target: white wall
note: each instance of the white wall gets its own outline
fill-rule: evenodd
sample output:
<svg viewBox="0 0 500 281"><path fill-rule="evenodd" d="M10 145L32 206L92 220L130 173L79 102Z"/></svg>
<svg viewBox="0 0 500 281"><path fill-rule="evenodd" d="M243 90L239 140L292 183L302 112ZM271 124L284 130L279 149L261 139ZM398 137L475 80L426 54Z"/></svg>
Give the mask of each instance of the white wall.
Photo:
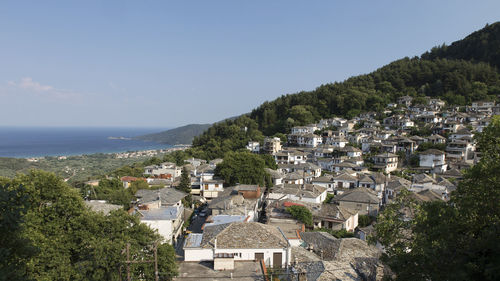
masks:
<svg viewBox="0 0 500 281"><path fill-rule="evenodd" d="M171 220L141 220L142 223L144 223L154 230L157 230L160 235L164 238L167 243L172 244L173 229L173 225Z"/></svg>
<svg viewBox="0 0 500 281"><path fill-rule="evenodd" d="M192 248L184 248L184 260L187 261L209 261L213 260L213 249Z"/></svg>
<svg viewBox="0 0 500 281"><path fill-rule="evenodd" d="M271 267L274 266L273 261L273 253L279 252L282 253L282 262L281 266L284 267L287 263L287 249L280 248L276 249L223 249L217 248L214 253L231 253L235 254L234 261L246 261L255 259L255 253L264 253L264 261L266 265Z"/></svg>

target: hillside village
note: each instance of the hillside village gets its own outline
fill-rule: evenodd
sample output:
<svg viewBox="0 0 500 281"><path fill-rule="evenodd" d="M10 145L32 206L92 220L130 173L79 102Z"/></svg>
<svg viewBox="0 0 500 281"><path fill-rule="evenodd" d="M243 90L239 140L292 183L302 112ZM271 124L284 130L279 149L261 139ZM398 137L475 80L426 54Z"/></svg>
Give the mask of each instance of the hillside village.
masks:
<svg viewBox="0 0 500 281"><path fill-rule="evenodd" d="M391 274L379 260L384 247L379 243L371 244L367 242L373 235L378 213L394 200L403 189L409 190L417 202L446 201L462 176L462 171L474 165L481 157L481 151L474 141L474 135L488 125L492 116L500 114L500 107L493 102L475 102L464 108L447 107L442 100L428 98L425 104L415 104L410 96L402 96L395 104L388 104L381 117L372 112L363 113L350 120L339 118L324 119L314 124L292 128L285 140L275 137L268 137L262 142L249 142L246 148L252 153L272 155L278 168L274 170L266 168L272 179L273 187L237 184L231 187L215 175L215 169L222 159L207 160L192 158L184 161L184 166L168 162L144 167L143 178L126 176L121 178L124 188L128 188L134 181L145 180L149 186L158 186L163 188L138 190L129 213L138 215L141 221L159 232L165 241L174 245L181 261L179 277L206 276L219 277L238 276L253 280L272 273L289 280L344 280L348 276L365 280L381 280L384 274ZM186 205L184 198L189 195L173 187L180 185L183 170L189 173L192 205ZM89 206L97 210L108 211L111 207L103 201L87 201ZM295 214L292 209L310 213L310 222Z"/></svg>

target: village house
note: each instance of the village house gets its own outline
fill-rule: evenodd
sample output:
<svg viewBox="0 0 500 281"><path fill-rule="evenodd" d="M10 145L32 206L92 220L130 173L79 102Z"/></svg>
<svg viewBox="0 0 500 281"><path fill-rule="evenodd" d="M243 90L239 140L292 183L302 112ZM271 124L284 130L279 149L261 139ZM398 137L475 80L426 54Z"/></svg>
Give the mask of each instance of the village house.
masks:
<svg viewBox="0 0 500 281"><path fill-rule="evenodd" d="M205 227L202 234L192 233L187 237L184 246L184 261L213 261L214 270L233 270L235 262L246 261L262 260L266 266L279 268L289 266L291 261L291 245L281 231L276 227L264 224L252 222L236 222L234 223L224 224Z"/></svg>
<svg viewBox="0 0 500 281"><path fill-rule="evenodd" d="M174 245L178 240L182 233L182 228L184 221L183 215L184 209L182 204L179 206L174 206L158 208L146 210L137 210L141 223L145 223L147 225L152 229L158 231L158 233L163 239L163 241Z"/></svg>
<svg viewBox="0 0 500 281"><path fill-rule="evenodd" d="M202 159L195 158L191 158L184 161L185 162L186 162L192 165L193 167L197 167L203 164L206 164L207 162L206 160Z"/></svg>
<svg viewBox="0 0 500 281"><path fill-rule="evenodd" d="M398 104L403 105L407 107L410 107L412 103L413 99L413 98L407 95L403 96L399 98L398 99Z"/></svg>
<svg viewBox="0 0 500 281"><path fill-rule="evenodd" d="M181 201L187 194L178 190L168 187L163 188L155 190L141 189L136 192L135 196L137 199L136 203L137 207L141 210L147 210L156 209L160 208L173 206L178 207L182 205Z"/></svg>
<svg viewBox="0 0 500 281"><path fill-rule="evenodd" d="M419 154L419 166L421 167L432 168L432 171L436 173L442 173L446 171L447 169L447 165L445 161L445 153L442 151L435 149L429 149L425 151L424 151Z"/></svg>
<svg viewBox="0 0 500 281"><path fill-rule="evenodd" d="M292 164L296 165L302 163L306 163L307 157L307 153L302 152L297 150L288 150L286 151L282 151L275 154L274 157L277 164Z"/></svg>
<svg viewBox="0 0 500 281"><path fill-rule="evenodd" d="M282 150L280 138L276 137L272 138L268 137L266 137L264 141L263 152L265 153L274 155L275 154Z"/></svg>
<svg viewBox="0 0 500 281"><path fill-rule="evenodd" d="M370 245L365 241L355 238L346 238L338 239L325 232L301 232L300 235L304 243L299 247L293 247L292 252L293 262L291 270L299 276L299 280L382 280L387 271L379 258L382 252L374 246Z"/></svg>
<svg viewBox="0 0 500 281"><path fill-rule="evenodd" d="M376 169L381 170L387 173L397 170L398 162L398 157L396 154L388 153L383 153L372 157L372 159L374 163L373 168Z"/></svg>
<svg viewBox="0 0 500 281"><path fill-rule="evenodd" d="M146 166L144 169L144 175L149 176L164 178L174 179L180 176L182 171L181 167L177 167L174 163L166 162L165 162L158 165L154 165Z"/></svg>
<svg viewBox="0 0 500 281"><path fill-rule="evenodd" d="M289 138L289 145L299 146L308 147L312 147L312 148L316 147L322 143L322 138L315 134L309 133L307 134L292 134L288 136Z"/></svg>
<svg viewBox="0 0 500 281"><path fill-rule="evenodd" d="M208 207L212 216L223 215L240 216L244 216L246 221L257 221L260 215L259 212L263 198L263 194L261 191L260 187L252 185L240 185L242 186L237 186L225 188L223 192L216 198L214 198L208 203Z"/></svg>
<svg viewBox="0 0 500 281"><path fill-rule="evenodd" d="M358 213L331 203L320 204L317 208L312 208L314 228L323 228L335 230L339 230L344 229L350 232L354 231L358 225Z"/></svg>
<svg viewBox="0 0 500 281"><path fill-rule="evenodd" d="M323 176L312 179L311 184L319 186L321 186L327 189L327 192L333 192L335 186L334 177L330 175L327 175Z"/></svg>
<svg viewBox="0 0 500 281"><path fill-rule="evenodd" d="M334 197L332 201L340 206L340 207L357 212L361 215L369 215L376 216L378 213L380 205L380 200L375 192L370 189L360 187L347 191L340 195Z"/></svg>
<svg viewBox="0 0 500 281"><path fill-rule="evenodd" d="M339 148L345 147L348 142L344 137L340 137L333 136L325 138L325 144L330 145L334 147L341 147Z"/></svg>
<svg viewBox="0 0 500 281"><path fill-rule="evenodd" d="M474 153L475 148L473 144L468 141L464 140L452 140L447 144L446 151L446 158L450 161L455 162L459 162L473 159Z"/></svg>
<svg viewBox="0 0 500 281"><path fill-rule="evenodd" d="M224 180L220 179L203 179L203 176L200 180L200 192L202 196L208 199L214 198L218 197L218 194L224 190L223 186Z"/></svg>
<svg viewBox="0 0 500 281"><path fill-rule="evenodd" d="M269 168L265 168L266 172L270 174L272 179L273 185L278 185L283 183L284 173L280 172L281 171L271 169Z"/></svg>
<svg viewBox="0 0 500 281"><path fill-rule="evenodd" d="M246 149L253 153L254 153L258 154L260 151L260 143L258 142L253 141L249 141L246 147Z"/></svg>
<svg viewBox="0 0 500 281"><path fill-rule="evenodd" d="M492 110L492 109L495 105L495 102L493 101L478 101L476 102L472 102L471 106L467 106L466 108L468 112L483 112L491 114Z"/></svg>
<svg viewBox="0 0 500 281"><path fill-rule="evenodd" d="M426 138L426 142L429 142L433 144L441 144L446 143L446 138L443 137L443 136L436 134L434 134Z"/></svg>
<svg viewBox="0 0 500 281"><path fill-rule="evenodd" d="M291 132L291 134L313 134L319 128L314 124L310 124L312 125L304 126L300 126L292 127Z"/></svg>
<svg viewBox="0 0 500 281"><path fill-rule="evenodd" d="M313 203L322 203L326 198L327 191L324 187L311 184L284 184L280 186L276 186L272 188L268 195L268 199L275 200L282 200L284 199L302 202Z"/></svg>

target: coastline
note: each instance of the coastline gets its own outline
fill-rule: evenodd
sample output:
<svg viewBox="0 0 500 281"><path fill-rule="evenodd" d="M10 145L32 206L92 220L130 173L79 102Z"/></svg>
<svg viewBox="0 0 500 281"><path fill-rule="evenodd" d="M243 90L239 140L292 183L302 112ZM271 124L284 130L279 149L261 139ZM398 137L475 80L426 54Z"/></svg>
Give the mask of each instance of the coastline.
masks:
<svg viewBox="0 0 500 281"><path fill-rule="evenodd" d="M94 153L86 154L80 154L58 155L51 155L36 157L0 157L1 158L26 159L29 162L37 162L44 159L51 158L56 158L59 160L65 160L69 157L80 157L100 155L104 154L109 156L113 155L117 159L137 158L148 157L153 157L162 154L167 154L175 151L184 150L192 146L189 144L178 144L169 148L163 149L154 149L140 150L121 152Z"/></svg>

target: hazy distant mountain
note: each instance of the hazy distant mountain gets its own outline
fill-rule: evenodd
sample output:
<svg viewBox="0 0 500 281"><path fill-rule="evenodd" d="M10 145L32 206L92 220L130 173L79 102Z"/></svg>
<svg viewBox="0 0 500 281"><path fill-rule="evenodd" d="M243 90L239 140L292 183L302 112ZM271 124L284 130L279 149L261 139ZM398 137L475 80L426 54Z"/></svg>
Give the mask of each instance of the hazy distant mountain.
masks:
<svg viewBox="0 0 500 281"><path fill-rule="evenodd" d="M190 124L161 132L135 137L135 139L139 139L143 140L152 141L173 145L178 144L191 144L194 137L200 135L207 129L212 125L210 124Z"/></svg>

